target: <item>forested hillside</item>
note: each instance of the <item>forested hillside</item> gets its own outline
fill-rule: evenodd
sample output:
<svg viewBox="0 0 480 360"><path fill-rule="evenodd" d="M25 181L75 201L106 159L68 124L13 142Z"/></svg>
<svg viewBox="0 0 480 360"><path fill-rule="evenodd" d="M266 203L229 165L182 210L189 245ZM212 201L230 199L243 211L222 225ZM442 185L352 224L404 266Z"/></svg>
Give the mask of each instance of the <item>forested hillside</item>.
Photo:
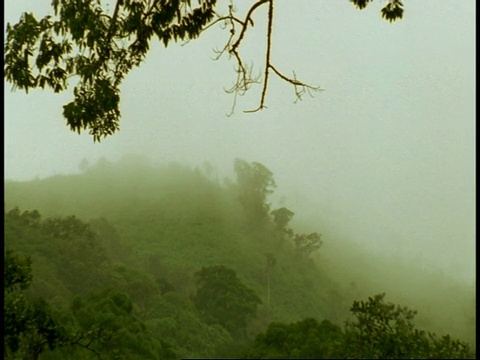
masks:
<svg viewBox="0 0 480 360"><path fill-rule="evenodd" d="M336 240L324 237L320 228L312 232L302 232L292 226L295 210L286 207L272 208L269 198L276 186L274 176L266 166L237 159L234 164L235 179L219 179L209 166L193 169L178 164L152 165L139 158L128 158L116 163L104 161L83 169L82 174L55 176L47 179L5 183L5 358L80 359L175 359L184 357L314 357L321 358L344 357L405 357L465 358L474 356L475 308L465 307L464 314L444 314L456 318L447 329L445 319L424 318L418 331L412 310L392 304L388 289L359 289L338 263L321 263L322 244ZM469 293L451 283L452 299L466 303ZM438 336L428 332L442 330ZM423 303L436 302L432 297Z"/></svg>

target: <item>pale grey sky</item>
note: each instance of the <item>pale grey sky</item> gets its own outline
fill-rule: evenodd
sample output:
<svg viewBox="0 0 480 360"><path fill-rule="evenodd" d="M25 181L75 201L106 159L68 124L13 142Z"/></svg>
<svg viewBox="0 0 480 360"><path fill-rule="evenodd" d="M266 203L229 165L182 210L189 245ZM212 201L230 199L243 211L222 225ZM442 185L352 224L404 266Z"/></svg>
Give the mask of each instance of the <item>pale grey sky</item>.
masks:
<svg viewBox="0 0 480 360"><path fill-rule="evenodd" d="M366 10L358 11L346 0L327 1L311 0L278 0L276 4L272 55L273 63L287 75L294 69L299 78L321 86L325 91L295 104L293 89L273 76L267 96L267 109L252 115L241 111L258 107L260 86L238 100L235 116L227 117L233 98L222 91L234 81L233 61L212 61L213 48L222 46L228 34L213 28L200 39L185 46L173 45L166 48L155 42L145 63L128 76L122 88L122 116L120 133L97 144L86 134L70 133L61 116L62 106L71 100L71 93L54 94L50 91L10 92L11 85L5 83L5 178L22 180L78 171L80 160L86 158L92 163L103 156L114 161L127 153L145 154L157 161L179 161L199 166L207 159L225 174L230 174L234 157L261 162L273 171L278 187L278 196L286 196L286 203L297 215L334 229L337 234L366 246L374 252L385 252L426 261L471 282L475 275L475 0L417 0L405 1L405 18L393 24L382 20L379 13L381 2L373 1ZM256 14L256 25L246 38L245 57L260 68L263 57L264 9ZM51 1L25 0L6 0L5 19L14 23L23 11L46 11Z"/></svg>

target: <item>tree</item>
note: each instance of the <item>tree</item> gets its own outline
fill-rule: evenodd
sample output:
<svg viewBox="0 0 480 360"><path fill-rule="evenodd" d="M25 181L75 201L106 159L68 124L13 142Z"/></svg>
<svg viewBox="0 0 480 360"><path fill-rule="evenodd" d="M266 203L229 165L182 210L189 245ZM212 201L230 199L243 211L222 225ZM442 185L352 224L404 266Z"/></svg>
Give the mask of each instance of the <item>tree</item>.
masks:
<svg viewBox="0 0 480 360"><path fill-rule="evenodd" d="M219 351L223 351L224 348L229 348L232 343L232 338L229 332L218 324L208 325L200 319L198 312L194 305L189 299L178 293L171 291L162 296L150 309L151 311L146 321L147 326L151 329L153 336L157 338L162 339L173 345L178 358L210 358L221 357Z"/></svg>
<svg viewBox="0 0 480 360"><path fill-rule="evenodd" d="M267 196L271 194L276 186L272 172L262 164L255 162L250 164L244 160L235 158L234 167L237 176L238 194L238 198L244 209L247 217L247 221L253 226L257 226L267 219L270 207L266 202Z"/></svg>
<svg viewBox="0 0 480 360"><path fill-rule="evenodd" d="M461 341L453 339L448 335L439 337L435 334L416 329L413 320L417 312L402 306L384 302L385 292L368 298L368 301L354 301L350 310L356 318L354 321L347 321L345 328L345 342L344 347L346 351L344 355L348 358L360 358L383 359L395 358L399 359L408 358L468 358L472 357L468 344Z"/></svg>
<svg viewBox="0 0 480 360"><path fill-rule="evenodd" d="M283 232L288 233L292 231L287 227L289 222L290 222L294 215L294 212L285 207L282 207L271 211L272 217L273 215L273 220L276 225L277 230L283 233Z"/></svg>
<svg viewBox="0 0 480 360"><path fill-rule="evenodd" d="M4 257L4 355L5 359L13 358L38 359L41 353L48 349L53 350L66 339L66 334L63 328L57 322L52 315L53 311L50 305L42 298L28 299L23 292L30 286L32 278L31 261L29 257L23 258L7 248Z"/></svg>
<svg viewBox="0 0 480 360"><path fill-rule="evenodd" d="M197 290L193 299L194 303L207 323L221 325L233 335L238 336L245 336L247 323L248 319L256 315L257 307L262 302L254 291L243 284L238 278L234 270L228 268L222 265L216 265L218 266L204 267L195 274L197 281Z"/></svg>
<svg viewBox="0 0 480 360"><path fill-rule="evenodd" d="M295 234L294 241L297 253L303 256L309 257L312 253L320 248L322 244L321 235L315 232L308 234Z"/></svg>
<svg viewBox="0 0 480 360"><path fill-rule="evenodd" d="M198 0L198 6L193 6L191 0L116 0L113 10L108 7L109 1L93 0L52 0L53 15L48 15L39 20L31 13L24 13L17 24L7 24L5 51L4 77L16 88L26 90L49 87L56 93L69 89L69 79L75 78L77 82L73 89L74 100L63 106L63 115L70 129L79 133L87 129L95 141L99 141L104 137L114 134L119 128L120 112L120 85L129 72L144 61L154 36L167 47L172 41L187 41L195 39L205 30L220 22L230 34L224 48L217 53L217 59L225 53L236 60L237 79L234 85L228 92L235 94L234 105L238 94L243 94L250 89L252 84L263 82L259 106L254 111L264 109L269 77L272 73L294 86L296 98L300 99L305 93L321 90L297 79L294 72L293 78L286 76L273 65L271 50L272 27L274 15L274 0L254 0L242 18L235 15L235 7L231 3L226 14L217 14L217 0ZM252 76L252 68L245 65L240 52L240 46L245 40L245 34L254 24L253 15L261 6L268 6L267 14L266 51L263 67L263 79ZM381 11L383 17L390 22L403 17L403 4L398 0L387 0ZM361 10L372 0L348 0Z"/></svg>
<svg viewBox="0 0 480 360"><path fill-rule="evenodd" d="M26 211L22 213L16 209L4 215L6 228L10 228L5 237L9 244L29 254L35 263L43 260L49 266L36 266L33 272L30 258L20 257L7 247L4 262L4 350L6 359L36 359L40 356L52 359L87 359L91 358L114 359L178 359L170 344L153 335L140 316L147 314L145 308L159 298L159 290L154 280L146 273L126 268L120 264L114 266L107 259L97 235L88 224L72 216L64 218L49 218L43 221L30 221L41 217L37 211ZM33 275L37 281L31 287ZM67 287L73 291L64 291Z"/></svg>
<svg viewBox="0 0 480 360"><path fill-rule="evenodd" d="M269 324L265 333L258 334L255 339L253 346L245 352L246 358L300 358L304 359L321 358L338 358L339 345L343 342L343 334L339 326L333 324L327 320L323 320L320 324L315 318L307 318L303 320L288 324L273 322Z"/></svg>
<svg viewBox="0 0 480 360"><path fill-rule="evenodd" d="M70 341L70 345L75 345L76 349L86 349L103 359L178 359L170 344L153 335L142 320L135 314L133 301L127 293L114 289L106 289L92 294L86 299L79 297L75 297L72 302L72 311L78 328L76 334ZM62 358L67 358L66 352Z"/></svg>
<svg viewBox="0 0 480 360"><path fill-rule="evenodd" d="M61 279L65 282L66 287L75 294L81 294L86 295L96 287L105 285L108 281L107 275L104 270L103 266L108 263L107 252L98 239L98 235L94 232L89 224L73 216L65 216L67 217L49 218L43 222L41 227L42 233L51 238L51 247L48 252L53 261L58 261L61 265L62 271L60 275Z"/></svg>

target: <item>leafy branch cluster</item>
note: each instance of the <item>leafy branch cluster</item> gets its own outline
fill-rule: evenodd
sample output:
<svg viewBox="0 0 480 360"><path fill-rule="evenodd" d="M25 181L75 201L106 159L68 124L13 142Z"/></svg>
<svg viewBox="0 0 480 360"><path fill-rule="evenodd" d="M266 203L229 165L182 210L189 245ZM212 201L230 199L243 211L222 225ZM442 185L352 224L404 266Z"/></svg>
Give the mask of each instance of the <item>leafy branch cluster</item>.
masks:
<svg viewBox="0 0 480 360"><path fill-rule="evenodd" d="M350 310L355 317L355 321L347 321L345 328L345 340L349 345L346 349L346 358L353 358L364 357L376 359L394 358L398 359L421 358L468 358L472 355L469 345L465 342L453 338L448 335L439 336L433 333L417 329L412 321L418 312L407 307L384 302L385 292L368 298L368 301L354 301Z"/></svg>
<svg viewBox="0 0 480 360"><path fill-rule="evenodd" d="M7 24L4 57L4 78L16 88L28 91L35 88L51 88L56 93L67 90L69 78L75 77L76 81L73 91L74 99L63 107L63 116L71 130L79 133L88 129L95 142L119 130L120 110L120 85L127 74L144 60L150 47L150 42L155 35L165 47L173 41L188 41L196 38L205 30L217 23L222 23L224 28L229 30L230 35L223 49L217 52L216 59L226 53L235 59L237 77L233 86L225 91L234 94L233 113L238 95L242 95L251 88L251 84L262 83L262 89L259 107L245 112L255 112L265 108L266 96L271 72L294 87L296 99L300 100L306 93L310 94L321 89L298 80L294 72L292 78L281 72L272 62L272 34L274 14L274 0L255 0L242 19L235 15L234 4L229 5L227 14L219 16L216 12L217 0L197 0L197 5L192 5L192 0L116 0L112 13L108 9L109 0L52 0L53 15L48 15L39 20L31 13L24 12L17 24ZM247 30L254 26L253 15L263 5L268 6L266 18L266 50L263 68L263 76L253 76L253 67L245 64L240 52ZM403 4L398 0L388 0L381 12L383 17L390 22L403 17ZM359 9L364 9L371 0L349 0Z"/></svg>
<svg viewBox="0 0 480 360"><path fill-rule="evenodd" d="M403 3L399 0L386 0L385 4L381 10L381 14L384 19L390 22L393 22L397 20L402 19L404 10L403 9ZM348 0L351 2L360 10L364 9L373 0Z"/></svg>
<svg viewBox="0 0 480 360"><path fill-rule="evenodd" d="M417 312L406 307L384 302L385 292L368 298L368 301L355 301L351 309L354 319L347 322L343 331L340 327L324 319L320 324L316 319L307 318L302 321L289 324L274 322L269 324L266 332L257 335L252 347L246 352L246 358L324 358L361 359L457 359L474 358L474 353L466 342L452 338L448 335L438 336L436 334L416 329L412 320Z"/></svg>
<svg viewBox="0 0 480 360"><path fill-rule="evenodd" d="M7 24L5 51L5 78L17 88L25 90L28 94L29 89L50 87L57 93L66 89L69 77L77 77L78 81L73 91L75 100L64 106L63 114L70 129L79 133L84 129L88 129L95 142L119 130L120 111L119 107L120 95L119 86L129 71L143 61L149 49L151 38L155 35L166 46L172 41L197 38L202 28L213 18L216 0L200 0L197 7L193 7L190 0L117 0L112 15L108 12L99 0L52 0L52 6L55 16L49 15L38 21L32 13L24 13L16 25Z"/></svg>

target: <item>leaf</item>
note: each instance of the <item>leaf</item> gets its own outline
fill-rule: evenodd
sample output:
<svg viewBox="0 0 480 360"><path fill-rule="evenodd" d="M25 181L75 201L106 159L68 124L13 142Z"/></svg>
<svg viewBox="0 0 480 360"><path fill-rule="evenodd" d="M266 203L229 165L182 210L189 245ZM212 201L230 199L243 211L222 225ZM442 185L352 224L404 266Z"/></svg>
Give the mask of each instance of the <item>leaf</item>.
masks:
<svg viewBox="0 0 480 360"><path fill-rule="evenodd" d="M386 6L382 8L381 13L383 18L388 21L391 22L398 20L403 18L403 11L404 13L402 1L397 0L393 0L388 2Z"/></svg>
<svg viewBox="0 0 480 360"><path fill-rule="evenodd" d="M351 2L359 9L361 10L365 8L368 4L368 3L372 1L373 0L348 0Z"/></svg>

